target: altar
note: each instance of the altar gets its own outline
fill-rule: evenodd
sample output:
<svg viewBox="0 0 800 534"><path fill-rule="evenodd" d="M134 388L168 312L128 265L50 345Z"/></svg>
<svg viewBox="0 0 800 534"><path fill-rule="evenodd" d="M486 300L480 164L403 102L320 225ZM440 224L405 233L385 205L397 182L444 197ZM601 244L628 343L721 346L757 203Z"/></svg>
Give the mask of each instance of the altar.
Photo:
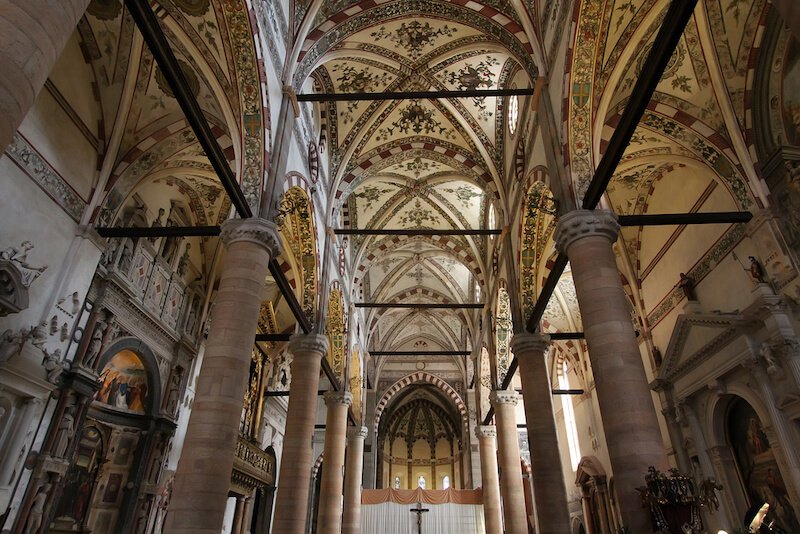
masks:
<svg viewBox="0 0 800 534"><path fill-rule="evenodd" d="M389 489L362 490L362 533L396 534L442 534L485 534L483 509L482 490L426 490L419 488L412 490Z"/></svg>

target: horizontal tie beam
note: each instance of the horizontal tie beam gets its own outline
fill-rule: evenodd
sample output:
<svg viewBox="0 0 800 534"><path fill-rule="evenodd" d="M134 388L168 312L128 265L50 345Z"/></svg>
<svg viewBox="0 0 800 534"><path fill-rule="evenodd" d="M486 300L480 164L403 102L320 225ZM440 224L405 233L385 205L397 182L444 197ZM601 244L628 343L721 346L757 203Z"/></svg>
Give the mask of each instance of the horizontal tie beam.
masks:
<svg viewBox="0 0 800 534"><path fill-rule="evenodd" d="M369 354L373 356L467 356L472 353L469 351L369 351Z"/></svg>
<svg viewBox="0 0 800 534"><path fill-rule="evenodd" d="M692 213L670 214L618 215L618 221L621 226L643 226L676 225L715 224L724 224L745 223L750 221L753 216L751 212L745 211L737 211L733 212Z"/></svg>
<svg viewBox="0 0 800 534"><path fill-rule="evenodd" d="M585 339L585 336L583 332L557 332L555 333L547 333L551 340L555 341L558 340L576 340Z"/></svg>
<svg viewBox="0 0 800 534"><path fill-rule="evenodd" d="M301 94L297 95L297 102L329 102L352 101L385 101L431 99L472 98L517 96L532 96L535 92L535 88L515 88L510 89L467 90L459 91L416 91L394 92L358 93L335 93Z"/></svg>
<svg viewBox="0 0 800 534"><path fill-rule="evenodd" d="M290 393L287 389L286 391L264 391L264 397L285 397L290 395ZM328 390L319 390L316 394L321 395L326 394Z"/></svg>
<svg viewBox="0 0 800 534"><path fill-rule="evenodd" d="M177 226L168 226L164 227L100 227L95 229L101 237L108 238L147 238L170 237L214 237L220 235L220 226L193 226L189 227Z"/></svg>
<svg viewBox="0 0 800 534"><path fill-rule="evenodd" d="M333 229L335 235L387 235L410 236L467 236L498 235L502 234L502 229Z"/></svg>
<svg viewBox="0 0 800 534"><path fill-rule="evenodd" d="M287 342L290 340L291 334L256 334L255 339L256 342Z"/></svg>
<svg viewBox="0 0 800 534"><path fill-rule="evenodd" d="M353 305L357 308L391 308L414 309L482 309L485 305L481 303L399 303L356 303Z"/></svg>

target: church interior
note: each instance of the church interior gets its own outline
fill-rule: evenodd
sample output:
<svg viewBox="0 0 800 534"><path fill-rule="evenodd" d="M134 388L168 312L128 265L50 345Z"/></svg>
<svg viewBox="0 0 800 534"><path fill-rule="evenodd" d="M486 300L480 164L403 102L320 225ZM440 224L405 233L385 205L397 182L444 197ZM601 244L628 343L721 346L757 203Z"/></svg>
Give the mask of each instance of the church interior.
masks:
<svg viewBox="0 0 800 534"><path fill-rule="evenodd" d="M0 0L0 533L435 534L800 533L800 72L800 4L794 0Z"/></svg>

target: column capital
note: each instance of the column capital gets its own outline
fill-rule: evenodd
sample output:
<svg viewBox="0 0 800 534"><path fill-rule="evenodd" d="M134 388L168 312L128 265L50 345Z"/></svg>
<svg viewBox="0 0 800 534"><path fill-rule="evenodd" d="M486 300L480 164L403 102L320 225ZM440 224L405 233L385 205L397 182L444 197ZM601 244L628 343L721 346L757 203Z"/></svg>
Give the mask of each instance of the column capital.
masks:
<svg viewBox="0 0 800 534"><path fill-rule="evenodd" d="M546 334L525 332L514 335L511 341L511 350L518 357L523 353L537 352L545 355L550 347L551 341L550 336Z"/></svg>
<svg viewBox="0 0 800 534"><path fill-rule="evenodd" d="M352 405L353 397L351 393L346 391L329 391L324 394L324 399L326 406L330 407L337 405L344 405L348 407Z"/></svg>
<svg viewBox="0 0 800 534"><path fill-rule="evenodd" d="M493 407L502 404L508 404L515 406L519 403L520 395L516 391L510 390L493 390L490 395L490 401Z"/></svg>
<svg viewBox="0 0 800 534"><path fill-rule="evenodd" d="M496 427L495 425L479 425L475 427L476 436L480 439L481 438L496 438L497 434Z"/></svg>
<svg viewBox="0 0 800 534"><path fill-rule="evenodd" d="M321 358L328 353L329 345L328 337L320 334L296 334L291 336L288 348L291 354L294 356L305 353L318 353L319 357Z"/></svg>
<svg viewBox="0 0 800 534"><path fill-rule="evenodd" d="M355 426L357 427L349 427L347 433L347 439L365 439L368 433L368 428L365 426L359 426L361 427Z"/></svg>
<svg viewBox="0 0 800 534"><path fill-rule="evenodd" d="M606 237L612 244L616 241L620 227L615 213L609 210L594 209L596 210L574 210L560 217L557 227L556 234L557 247L559 251L566 254L574 241L585 237L596 236Z"/></svg>
<svg viewBox="0 0 800 534"><path fill-rule="evenodd" d="M278 228L276 224L261 218L248 218L246 219L229 219L222 223L220 236L224 244L228 246L234 243L242 241L250 242L261 246L268 250L270 257L276 256L280 250L280 240L278 232Z"/></svg>

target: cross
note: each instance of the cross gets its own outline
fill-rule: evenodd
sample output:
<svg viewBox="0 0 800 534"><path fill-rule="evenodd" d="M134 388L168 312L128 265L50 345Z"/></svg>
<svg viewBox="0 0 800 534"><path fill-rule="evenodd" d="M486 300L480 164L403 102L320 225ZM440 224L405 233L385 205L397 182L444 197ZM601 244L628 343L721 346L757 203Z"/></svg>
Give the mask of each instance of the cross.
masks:
<svg viewBox="0 0 800 534"><path fill-rule="evenodd" d="M410 511L417 514L417 520L418 534L422 534L422 514L430 511L429 509L420 507L422 503L418 502L416 507L410 509Z"/></svg>

